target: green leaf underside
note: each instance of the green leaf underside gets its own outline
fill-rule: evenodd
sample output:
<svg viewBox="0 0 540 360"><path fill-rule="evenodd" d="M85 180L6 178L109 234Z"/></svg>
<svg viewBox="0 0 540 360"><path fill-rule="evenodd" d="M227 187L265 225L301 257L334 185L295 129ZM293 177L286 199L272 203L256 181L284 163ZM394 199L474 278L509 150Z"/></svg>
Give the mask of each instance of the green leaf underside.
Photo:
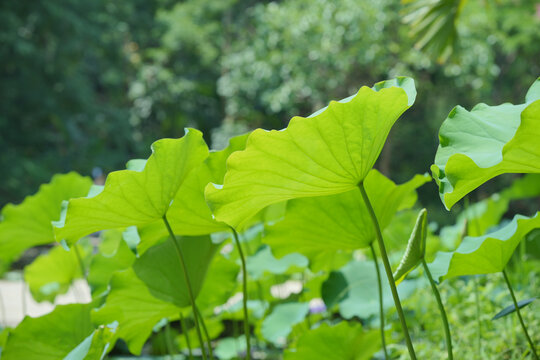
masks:
<svg viewBox="0 0 540 360"><path fill-rule="evenodd" d="M62 359L66 356L92 333L94 329L91 324L90 315L91 304L73 304L69 305L57 306L54 311L46 315L36 318L26 317L11 333L5 348L2 353L2 359L9 360L34 359L37 360L55 360Z"/></svg>
<svg viewBox="0 0 540 360"><path fill-rule="evenodd" d="M540 228L540 213L537 212L534 217L528 217L520 215L516 215L511 222L500 229L496 231L480 237L465 237L456 251L452 252L439 252L436 257L433 263L429 264L430 269L435 279L442 280L458 276L469 275L486 274L500 272L504 269L515 249L524 236L534 229Z"/></svg>
<svg viewBox="0 0 540 360"><path fill-rule="evenodd" d="M357 323L350 324L346 322L342 322L337 325L332 326L326 323L324 323L319 327L304 334L298 339L294 350L286 350L284 360L368 360L381 348L381 341L380 334L376 331L364 331L361 325Z"/></svg>
<svg viewBox="0 0 540 360"><path fill-rule="evenodd" d="M208 156L208 149L202 138L202 133L193 129L187 129L186 135L179 139L162 139L152 143L152 154L148 159L142 171L124 170L113 172L108 175L103 191L94 197L74 199L70 201L64 221L58 223L55 229L55 235L58 240L65 239L69 244L73 243L83 236L101 230L148 224L163 217L167 212L177 192L191 171L201 164Z"/></svg>
<svg viewBox="0 0 540 360"><path fill-rule="evenodd" d="M231 153L244 149L248 134L230 138L230 143L228 147L220 151L210 152L208 158L188 175L176 194L175 198L167 212L167 218L175 235L198 236L223 231L230 231L229 226L215 220L204 196L204 191L207 184L211 182L222 182L225 172L225 160ZM161 219L137 228L141 240L137 247L138 252L142 254L149 248L168 236L168 232Z"/></svg>
<svg viewBox="0 0 540 360"><path fill-rule="evenodd" d="M491 320L495 320L501 318L510 314L516 311L516 308L514 304L512 304L506 307L494 316ZM532 298L523 300L517 302L518 308L520 309L525 307L531 303L535 300L536 300L536 296Z"/></svg>
<svg viewBox="0 0 540 360"><path fill-rule="evenodd" d="M255 130L249 137L245 150L234 153L229 157L223 187L218 188L210 184L206 190L206 197L217 219L241 230L254 215L267 206L294 198L330 195L349 191L356 187L365 177L376 161L392 125L409 106L409 102L414 96L414 88L407 82L408 95L403 88L378 86L379 92L363 86L354 97L345 102L333 102L323 111L310 118L294 117L286 129L279 131ZM394 82L399 85L406 80Z"/></svg>
<svg viewBox="0 0 540 360"><path fill-rule="evenodd" d="M427 211L423 208L418 215L416 222L410 237L404 254L393 276L398 285L406 276L412 270L421 262L425 255L427 230Z"/></svg>
<svg viewBox="0 0 540 360"><path fill-rule="evenodd" d="M510 201L534 197L540 195L540 174L525 174L524 176L514 181L512 185L500 193L494 194L487 198L473 204L460 213L455 225L445 227L441 229L440 236L447 245L449 249L454 249L461 239L463 233L466 231L469 236L482 236L491 228L499 224L503 216L507 212Z"/></svg>
<svg viewBox="0 0 540 360"><path fill-rule="evenodd" d="M164 301L174 304L178 307L190 306L190 300L188 293L184 276L182 273L182 266L178 257L174 244L170 241L156 245L149 249L139 258L134 262L133 267L136 274L146 285L153 296ZM209 236L204 236L200 237L187 237L176 239L179 243L183 253L194 296L196 297L200 291L209 265L219 245L212 243Z"/></svg>
<svg viewBox="0 0 540 360"><path fill-rule="evenodd" d="M176 197L167 214L170 224L175 234L193 236L204 235L221 231L229 231L228 225L215 220L204 196L205 187L210 183L222 183L226 170L226 160L231 153L245 149L248 134L244 134L230 139L228 147L220 151L211 151L205 162L192 172L187 178L178 191Z"/></svg>
<svg viewBox="0 0 540 360"><path fill-rule="evenodd" d="M108 290L108 285L115 271L123 270L129 268L135 260L135 254L129 248L126 242L122 237L122 233L115 230L110 230L105 233L106 235L100 246L100 251L92 258L89 269L88 278L88 282L91 288L93 295L98 295L104 293Z"/></svg>
<svg viewBox="0 0 540 360"><path fill-rule="evenodd" d="M240 267L240 266L232 261L225 258L218 253L215 256L210 265L200 293L196 300L197 305L201 312L209 312L214 315L213 311L215 307L224 304L236 292L238 284L237 279Z"/></svg>
<svg viewBox="0 0 540 360"><path fill-rule="evenodd" d="M272 313L265 318L262 324L261 331L262 334L265 339L277 345L284 345L287 337L292 330L292 327L304 320L309 311L309 303L287 303L278 305L273 309Z"/></svg>
<svg viewBox="0 0 540 360"><path fill-rule="evenodd" d="M102 307L92 314L92 319L94 323L103 324L108 324L118 320L119 325L117 333L118 337L124 339L131 353L139 355L143 345L152 332L153 328L161 319L178 316L180 309L173 304L159 299L153 296L143 281L138 278L132 268L124 271L116 272L113 276L110 283L110 290L105 303Z"/></svg>
<svg viewBox="0 0 540 360"><path fill-rule="evenodd" d="M61 246L56 246L46 254L41 255L37 258L29 265L24 268L24 280L28 285L33 297L37 302L46 301L53 302L57 295L65 293L75 279L83 277L80 265L74 249L67 251ZM83 262L87 255L91 253L91 246L83 246L79 244L77 246Z"/></svg>
<svg viewBox="0 0 540 360"><path fill-rule="evenodd" d="M338 304L340 314L343 318L348 319L355 317L366 319L379 316L379 296L376 290L379 286L374 263L373 261L355 261L353 260L337 271L331 272L327 280L322 284L321 291L323 299L328 308ZM383 305L386 310L393 306L393 300L387 278L383 276L381 278L383 294ZM402 282L398 288L399 295L402 300L410 296L414 289L414 281L407 280ZM382 268L381 263L378 267Z"/></svg>
<svg viewBox="0 0 540 360"><path fill-rule="evenodd" d="M435 159L435 163L431 168L433 175L439 186L439 191L444 204L449 209L458 201L470 192L492 178L504 173L540 173L540 148L537 140L540 136L540 94L535 89L540 80L537 80L527 95L527 103L519 105L505 104L494 106L489 106L482 104L475 106L470 112L458 106L449 115L441 127L439 136L440 144Z"/></svg>
<svg viewBox="0 0 540 360"><path fill-rule="evenodd" d="M56 175L52 178L50 183L42 185L37 193L28 197L19 205L8 204L2 210L3 221L0 222L0 259L9 262L19 257L25 250L34 246L52 243L55 239L51 222L59 219L63 201L75 197L86 196L92 183L90 178L80 176L74 172L66 174Z"/></svg>
<svg viewBox="0 0 540 360"><path fill-rule="evenodd" d="M293 252L300 252L313 261L337 250L353 250L366 247L375 239L374 228L358 187L346 193L321 197L296 199L289 201L285 218L274 225L266 227L266 234L263 241L271 245L274 253L277 257ZM416 189L431 179L428 175L416 175L412 180L398 186L376 170L372 170L365 179L364 184L382 230L388 225L397 211L410 207L416 202Z"/></svg>

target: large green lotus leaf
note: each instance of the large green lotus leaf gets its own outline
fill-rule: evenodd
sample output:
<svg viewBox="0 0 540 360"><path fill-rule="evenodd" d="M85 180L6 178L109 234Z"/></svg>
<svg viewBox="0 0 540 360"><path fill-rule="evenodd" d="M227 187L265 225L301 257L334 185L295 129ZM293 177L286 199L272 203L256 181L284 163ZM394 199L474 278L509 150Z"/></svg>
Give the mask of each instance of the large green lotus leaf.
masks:
<svg viewBox="0 0 540 360"><path fill-rule="evenodd" d="M193 129L187 129L186 135L179 139L162 139L152 143L152 155L148 158L142 171L128 170L123 170L110 173L107 178L103 190L95 197L74 199L70 201L63 221L58 222L55 232L57 240L64 239L71 244L83 236L100 230L147 224L162 218L166 213L177 192L191 171L201 164L208 157L208 149L202 137L202 133Z"/></svg>
<svg viewBox="0 0 540 360"><path fill-rule="evenodd" d="M377 159L392 126L402 113L412 105L416 93L412 79L400 78L396 80L376 85L375 90L363 86L355 96L346 99L342 102L331 102L329 106L308 118L296 117L292 118L287 128L280 131L256 130L249 136L245 150L232 154L227 161L227 170L222 187L209 185L206 190L206 197L217 219L239 229L245 227L251 218L266 206L295 198L331 195L352 190L365 178Z"/></svg>
<svg viewBox="0 0 540 360"><path fill-rule="evenodd" d="M24 277L25 281L28 285L33 297L37 302L46 301L53 302L57 295L66 293L73 281L78 278L82 278L81 267L74 248L68 251L61 246L55 246L51 251L38 257L29 265L24 268ZM85 269L92 252L92 248L90 243L76 245Z"/></svg>
<svg viewBox="0 0 540 360"><path fill-rule="evenodd" d="M196 301L201 312L207 311L214 315L214 308L223 304L237 291L237 287L239 284L237 280L238 274L240 269L239 265L219 254L216 254L210 265L205 279L198 297Z"/></svg>
<svg viewBox="0 0 540 360"><path fill-rule="evenodd" d="M331 272L327 280L322 284L321 291L322 297L329 308L338 303L340 315L346 319L350 319L356 316L357 317L366 319L372 316L379 317L379 306L378 283L374 262L372 261L355 261L353 260L337 271ZM386 310L394 306L394 305L387 277L383 275L381 277L383 296L383 305ZM416 285L415 281L403 280L398 287L398 291L401 299L404 299L410 296L414 290ZM382 263L378 266L382 271Z"/></svg>
<svg viewBox="0 0 540 360"><path fill-rule="evenodd" d="M540 148L537 143L540 136L540 104L538 91L534 91L540 81L539 78L529 93L525 104L518 105L506 104L495 106L489 106L482 104L475 106L470 112L459 106L453 109L441 127L439 135L440 143L435 159L435 163L431 168L435 179L439 185L439 190L443 203L449 209L464 196L495 176L505 173L540 173Z"/></svg>
<svg viewBox="0 0 540 360"><path fill-rule="evenodd" d="M93 304L74 304L70 305L58 306L49 314L37 318L25 317L23 321L10 334L6 346L2 354L2 360L19 360L23 359L42 360L55 360L62 359L66 356L92 333L94 330L90 320L90 311Z"/></svg>
<svg viewBox="0 0 540 360"><path fill-rule="evenodd" d="M364 331L359 323L352 323L342 322L337 325L332 326L326 323L313 330L305 333L299 338L294 347L294 350L290 349L285 352L284 360L367 360L372 359L373 355L381 348L381 339L378 331Z"/></svg>
<svg viewBox="0 0 540 360"><path fill-rule="evenodd" d="M242 135L236 136L229 140L229 145L225 149L217 151L211 151L206 163L211 171L212 172L213 182L220 184L224 183L223 182L224 178L227 168L226 162L229 156L234 152L244 150L250 133L247 133Z"/></svg>
<svg viewBox="0 0 540 360"><path fill-rule="evenodd" d="M204 191L207 184L211 182L222 182L225 173L226 159L231 153L244 149L247 138L247 134L231 138L228 147L220 151L212 151L206 160L189 174L184 182L180 187L171 206L168 211L167 218L175 234L179 235L196 236L209 234L222 231L230 231L229 226L221 222L216 221L204 198ZM137 248L141 254L164 238L169 235L162 221L157 221L138 228L141 240Z"/></svg>
<svg viewBox="0 0 540 360"><path fill-rule="evenodd" d="M2 210L0 226L0 259L7 263L17 258L27 249L37 245L47 244L55 241L53 230L51 222L59 219L62 207L62 201L75 197L86 196L92 183L90 178L80 176L76 172L53 176L50 183L42 185L37 193L28 197L19 205L8 204Z"/></svg>
<svg viewBox="0 0 540 360"><path fill-rule="evenodd" d="M430 269L435 279L441 280L464 275L471 275L495 273L503 270L511 257L515 249L524 236L534 229L540 228L540 213L537 212L534 217L528 217L520 215L516 215L511 222L498 230L483 236L477 237L465 237L456 251L452 252L439 252L433 263L429 264Z"/></svg>
<svg viewBox="0 0 540 360"><path fill-rule="evenodd" d="M262 277L265 273L278 274L283 274L290 269L298 269L306 267L308 265L308 261L306 257L298 253L293 253L286 255L280 259L277 259L273 256L271 248L263 245L254 255L248 257L247 262L247 269L250 280L256 280Z"/></svg>
<svg viewBox="0 0 540 360"><path fill-rule="evenodd" d="M171 303L158 299L152 295L144 282L138 278L132 268L126 270L114 273L110 283L110 290L105 303L102 307L92 314L92 319L95 324L108 324L118 321L118 329L117 333L118 337L124 339L127 344L130 351L135 354L140 354L142 347L152 332L153 328L161 319L178 316L181 309Z"/></svg>
<svg viewBox="0 0 540 360"><path fill-rule="evenodd" d="M510 202L510 198L500 194L494 194L487 198L482 200L469 206L463 211L459 215L454 225L449 225L442 228L440 232L440 238L446 248L449 250L455 249L457 245L465 235L474 236L482 236L491 228L499 224L504 214L507 210Z"/></svg>
<svg viewBox="0 0 540 360"><path fill-rule="evenodd" d="M329 252L334 252L338 250L353 250L368 246L375 238L375 233L371 218L358 188L345 193L321 197L306 198L290 200L287 206L287 212L284 219L272 226L267 226L264 242L270 244L274 253L278 257L291 252L299 252L307 256L313 262L320 258L328 259ZM396 211L412 206L416 200L416 189L431 179L427 176L416 175L413 179L401 185L397 185L376 170L372 170L365 179L364 184L382 230L391 222Z"/></svg>
<svg viewBox="0 0 540 360"><path fill-rule="evenodd" d="M134 262L133 267L136 274L147 286L151 294L157 298L180 307L190 306L190 301L181 264L174 245L171 241L166 241L150 248ZM196 298L201 289L210 263L219 245L212 242L209 236L185 237L177 239L183 254L193 293Z"/></svg>
<svg viewBox="0 0 540 360"><path fill-rule="evenodd" d="M168 218L175 233L179 235L203 235L221 231L229 231L228 225L215 220L204 196L205 187L210 183L222 183L226 170L226 160L233 152L245 149L248 134L244 134L230 139L229 146L220 151L212 151L204 163L191 173L180 188L168 213Z"/></svg>
<svg viewBox="0 0 540 360"><path fill-rule="evenodd" d="M82 342L66 356L63 360L102 360L105 356L112 348L116 339L117 322L112 324L100 326Z"/></svg>
<svg viewBox="0 0 540 360"><path fill-rule="evenodd" d="M120 231L114 230L107 230L105 234L103 242L99 246L99 252L92 258L89 269L88 276L88 282L95 297L108 291L108 286L114 272L129 268L135 260L135 255L124 240Z"/></svg>
<svg viewBox="0 0 540 360"><path fill-rule="evenodd" d="M416 222L410 237L404 254L393 276L398 285L406 276L412 270L421 262L425 255L427 232L427 213L426 209L422 209L418 215Z"/></svg>
<svg viewBox="0 0 540 360"><path fill-rule="evenodd" d="M277 345L283 345L286 343L286 339L292 330L292 327L304 320L309 311L309 303L299 303L294 302L277 305L273 310L272 313L265 318L262 324L261 331L262 334L265 339Z"/></svg>

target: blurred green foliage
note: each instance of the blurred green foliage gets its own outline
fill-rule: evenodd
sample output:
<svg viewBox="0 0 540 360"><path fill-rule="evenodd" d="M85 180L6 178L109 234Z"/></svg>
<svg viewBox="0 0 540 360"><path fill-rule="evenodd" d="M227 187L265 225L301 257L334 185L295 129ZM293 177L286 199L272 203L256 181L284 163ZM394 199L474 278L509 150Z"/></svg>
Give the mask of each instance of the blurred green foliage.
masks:
<svg viewBox="0 0 540 360"><path fill-rule="evenodd" d="M412 9L421 9L419 16L450 1L401 1L397 0L366 1L350 0L277 1L231 0L136 0L128 2L58 0L53 2L29 2L5 1L0 4L0 166L4 175L0 189L0 206L8 202L18 202L56 173L75 170L88 175L95 166L107 171L121 167L126 158L146 157L148 145L156 138L182 136L185 125L202 129L214 147L220 147L228 136L254 127L281 128L294 115L308 115L331 100L345 97L356 91L359 86L399 75L411 76L417 80L418 104L395 126L377 167L399 183L427 170L437 146L437 130L451 108L458 103L468 107L487 99L492 103L521 100L530 81L540 73L540 20L534 0L459 1L459 16L439 15L450 20L442 28L453 34L450 56L444 32L431 36L429 46L418 46L426 29L414 27L414 22L405 23ZM429 194L420 194L422 199L436 199L434 186ZM434 49L445 49L444 64Z"/></svg>

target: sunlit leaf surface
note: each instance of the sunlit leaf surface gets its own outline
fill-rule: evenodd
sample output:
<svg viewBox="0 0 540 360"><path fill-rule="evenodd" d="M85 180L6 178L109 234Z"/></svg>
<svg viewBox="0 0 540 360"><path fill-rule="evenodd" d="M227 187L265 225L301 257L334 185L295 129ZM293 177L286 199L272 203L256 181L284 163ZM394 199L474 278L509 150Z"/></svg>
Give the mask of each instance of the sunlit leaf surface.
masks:
<svg viewBox="0 0 540 360"><path fill-rule="evenodd" d="M537 212L535 216L529 218L521 215L516 215L511 222L496 231L480 237L465 237L456 251L452 252L439 252L434 262L429 265L431 271L435 279L441 280L464 275L486 274L500 272L505 268L515 249L526 234L532 230L540 227L540 213Z"/></svg>
<svg viewBox="0 0 540 360"><path fill-rule="evenodd" d="M296 199L289 201L285 218L281 221L272 226L267 226L264 242L270 244L277 257L293 252L299 252L307 256L313 261L317 261L338 250L354 250L368 246L375 238L375 231L369 214L358 188L354 188L346 193L328 196ZM416 200L416 189L431 179L429 176L416 175L413 179L401 185L397 185L376 170L372 170L365 179L364 184L382 230L388 225L397 211L412 206Z"/></svg>
<svg viewBox="0 0 540 360"><path fill-rule="evenodd" d="M435 163L431 168L434 178L439 185L439 190L443 203L449 209L459 200L482 184L494 177L504 173L540 173L540 147L537 142L540 136L540 93L537 89L540 79L538 79L528 92L525 103L520 105L504 104L496 106L488 106L484 104L478 104L470 112L459 106L453 109L441 127L439 135L440 143L435 159Z"/></svg>
<svg viewBox="0 0 540 360"><path fill-rule="evenodd" d="M245 150L232 154L227 161L227 172L224 179L223 187L207 186L206 197L214 211L216 218L236 228L241 228L257 213L268 205L296 198L331 195L351 191L365 178L380 154L391 127L404 111L408 109L414 101L416 93L413 80L405 77L378 84L373 88L362 87L357 94L340 102L331 102L328 107L307 118L293 117L286 129L279 131L255 130L249 137Z"/></svg>
<svg viewBox="0 0 540 360"><path fill-rule="evenodd" d="M163 217L167 212L180 187L184 182L191 171L201 164L208 157L208 149L202 138L202 133L193 129L188 129L187 134L179 139L161 139L152 144L152 154L141 171L129 170L123 170L110 173L107 178L103 190L98 194L92 197L74 199L70 201L64 219L58 223L55 232L57 240L65 240L69 243L73 243L83 236L101 230L148 224Z"/></svg>
<svg viewBox="0 0 540 360"><path fill-rule="evenodd" d="M28 197L19 205L8 204L2 210L2 220L0 224L0 259L6 262L10 262L20 256L22 252L31 247L50 243L55 241L53 230L51 222L60 219L62 201L77 197L86 196L92 184L91 178L83 177L76 173L72 172L64 175L55 175L50 183L42 185L37 193Z"/></svg>

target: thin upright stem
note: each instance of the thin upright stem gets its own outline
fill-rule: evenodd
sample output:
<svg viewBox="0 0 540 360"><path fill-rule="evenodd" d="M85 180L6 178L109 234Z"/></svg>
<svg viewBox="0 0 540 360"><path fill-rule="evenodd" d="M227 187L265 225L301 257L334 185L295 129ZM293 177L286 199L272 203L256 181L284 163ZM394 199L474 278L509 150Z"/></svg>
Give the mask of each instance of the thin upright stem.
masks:
<svg viewBox="0 0 540 360"><path fill-rule="evenodd" d="M190 340L188 331L185 320L183 316L182 312L180 312L180 320L182 331L184 335L187 347L188 348L189 360L193 360L193 355L191 346L191 342Z"/></svg>
<svg viewBox="0 0 540 360"><path fill-rule="evenodd" d="M169 356L172 360L174 353L172 342L171 331L170 326L170 322L169 324L168 320L165 326L165 334L167 351L169 355Z"/></svg>
<svg viewBox="0 0 540 360"><path fill-rule="evenodd" d="M198 308L197 309L197 316L199 317L202 328L207 341L207 344L209 352L210 357L212 360L214 359L212 346L210 337L205 323L204 319L201 314Z"/></svg>
<svg viewBox="0 0 540 360"><path fill-rule="evenodd" d="M238 234L234 228L231 228L233 235L239 254L241 260L242 268L242 275L243 297L244 326L244 330L246 341L246 359L249 360L251 356L250 331L247 302L248 298L247 289L247 272L246 263L242 248L240 243Z"/></svg>
<svg viewBox="0 0 540 360"><path fill-rule="evenodd" d="M521 324L522 329L529 343L533 357L537 360L539 359L538 355L536 352L536 348L531 338L528 333L526 326L523 319L512 287L506 272L504 269L502 272L509 291L511 295L516 311L516 313L518 317Z"/></svg>
<svg viewBox="0 0 540 360"><path fill-rule="evenodd" d="M408 329L395 282L384 243L380 227L377 218L370 201L363 184L361 181L358 185L359 188L373 223L379 247L380 253L391 290L392 295L400 321L408 351L412 360L416 360L416 356L410 335Z"/></svg>
<svg viewBox="0 0 540 360"><path fill-rule="evenodd" d="M382 283L381 278L380 271L373 243L370 243L370 247L375 267L377 277L378 285L378 294L379 306L380 324L380 328L382 343L383 350L385 359L389 359L387 351L386 344L384 328L385 327L384 323L384 309L383 304Z"/></svg>
<svg viewBox="0 0 540 360"><path fill-rule="evenodd" d="M448 360L453 360L452 340L448 321L446 312L443 304L441 298L439 291L425 260L426 259L422 259L422 264L431 286L432 290L437 302L441 316L443 322L447 349L448 355Z"/></svg>
<svg viewBox="0 0 540 360"><path fill-rule="evenodd" d="M78 263L80 268L81 274L85 280L87 280L87 276L85 267L77 244L76 243L73 247Z"/></svg>
<svg viewBox="0 0 540 360"><path fill-rule="evenodd" d="M482 330L480 314L481 314L480 307L479 293L478 282L477 278L473 276L474 289L475 301L475 311L477 326L477 354L482 355L483 355L482 338Z"/></svg>
<svg viewBox="0 0 540 360"><path fill-rule="evenodd" d="M177 255L180 261L182 268L191 304L194 317L195 326L200 344L201 344L201 350L203 359L206 360L207 359L203 344L204 344L197 315L197 309L187 269L184 258L183 253L179 245L176 240L176 238L165 215L162 218L169 233L170 239L173 243L175 247Z"/></svg>

